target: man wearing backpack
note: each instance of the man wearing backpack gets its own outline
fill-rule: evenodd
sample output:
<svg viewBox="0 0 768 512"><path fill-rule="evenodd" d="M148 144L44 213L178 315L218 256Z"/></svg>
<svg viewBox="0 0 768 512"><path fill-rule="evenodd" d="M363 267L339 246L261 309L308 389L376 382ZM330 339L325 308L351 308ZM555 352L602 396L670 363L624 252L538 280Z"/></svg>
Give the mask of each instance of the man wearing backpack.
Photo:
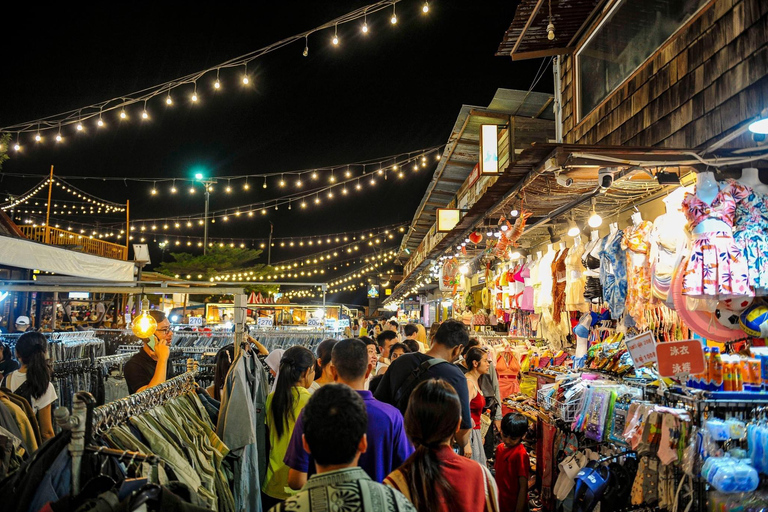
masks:
<svg viewBox="0 0 768 512"><path fill-rule="evenodd" d="M469 435L472 428L469 405L467 381L462 371L453 364L458 358L469 339L467 328L459 320L449 319L442 323L436 333L430 350L425 353L410 353L402 355L393 362L383 377L375 393L375 399L394 405L405 415L411 391L421 382L430 379L441 379L452 385L457 392L461 403L461 429L454 435L459 446L465 446L469 440Z"/></svg>

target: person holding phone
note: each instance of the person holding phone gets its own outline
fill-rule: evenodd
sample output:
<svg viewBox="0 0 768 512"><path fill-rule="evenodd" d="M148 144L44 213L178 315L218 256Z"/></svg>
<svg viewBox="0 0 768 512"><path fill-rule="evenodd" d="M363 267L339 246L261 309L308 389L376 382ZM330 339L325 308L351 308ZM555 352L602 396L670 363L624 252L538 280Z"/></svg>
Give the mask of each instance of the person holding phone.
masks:
<svg viewBox="0 0 768 512"><path fill-rule="evenodd" d="M154 334L147 339L143 339L143 345L141 350L127 361L124 367L124 373L129 393L133 394L158 385L166 381L168 374L169 349L173 333L169 321L164 313L158 310L151 310L147 312L157 321L157 328Z"/></svg>

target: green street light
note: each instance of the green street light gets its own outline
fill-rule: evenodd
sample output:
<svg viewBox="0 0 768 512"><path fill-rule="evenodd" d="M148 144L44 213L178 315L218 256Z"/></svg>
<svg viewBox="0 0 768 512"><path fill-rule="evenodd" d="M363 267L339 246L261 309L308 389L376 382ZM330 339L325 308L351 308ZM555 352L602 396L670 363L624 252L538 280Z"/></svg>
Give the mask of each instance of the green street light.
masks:
<svg viewBox="0 0 768 512"><path fill-rule="evenodd" d="M204 179L203 178L203 174L198 172L198 173L195 174L195 179L200 180Z"/></svg>

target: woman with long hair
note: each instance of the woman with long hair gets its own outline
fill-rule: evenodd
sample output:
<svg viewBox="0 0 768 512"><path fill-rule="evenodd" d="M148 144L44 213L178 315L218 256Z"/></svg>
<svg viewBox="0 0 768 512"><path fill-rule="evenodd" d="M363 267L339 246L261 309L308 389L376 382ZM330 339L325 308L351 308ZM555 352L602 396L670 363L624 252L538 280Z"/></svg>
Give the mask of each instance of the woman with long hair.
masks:
<svg viewBox="0 0 768 512"><path fill-rule="evenodd" d="M221 401L222 397L222 392L227 374L232 364L234 357L234 344L229 344L218 351L215 358L214 377L213 383L206 390L210 396L216 400Z"/></svg>
<svg viewBox="0 0 768 512"><path fill-rule="evenodd" d="M7 375L4 380L3 385L13 393L25 398L30 404L37 417L43 442L55 436L52 424L52 404L58 398L54 387L51 381L52 372L47 360L48 341L43 334L36 332L28 332L19 337L16 343L16 355L22 365L19 369Z"/></svg>
<svg viewBox="0 0 768 512"><path fill-rule="evenodd" d="M428 347L431 347L432 344L435 336L441 324L440 322L435 322L431 324L430 330L428 335L427 344Z"/></svg>
<svg viewBox="0 0 768 512"><path fill-rule="evenodd" d="M274 391L268 395L266 406L266 420L270 450L266 477L262 486L262 502L266 510L296 493L288 485L289 468L283 463L298 415L311 397L308 389L314 380L316 359L310 350L301 346L293 346L284 352L280 360L278 373Z"/></svg>
<svg viewBox="0 0 768 512"><path fill-rule="evenodd" d="M315 380L309 388L310 395L316 391L323 385L334 382L334 378L331 372L330 367L332 351L338 340L334 339L325 339L317 346L317 358L315 368Z"/></svg>
<svg viewBox="0 0 768 512"><path fill-rule="evenodd" d="M484 441L481 432L481 418L482 412L486 405L486 401L481 389L479 382L480 377L488 373L490 366L486 351L478 346L475 346L467 351L465 355L465 363L468 370L465 375L467 380L468 390L468 395L470 399L470 412L473 422L473 428L470 435L470 441L464 448L464 455L484 465L487 461L484 449Z"/></svg>
<svg viewBox="0 0 768 512"><path fill-rule="evenodd" d="M457 455L451 448L452 438L461 425L461 405L455 389L445 381L432 379L420 383L412 392L405 416L405 427L407 435L415 447L415 451L400 468L394 471L384 480L385 484L403 493L419 512L498 512L498 495L495 482L488 468L470 459Z"/></svg>

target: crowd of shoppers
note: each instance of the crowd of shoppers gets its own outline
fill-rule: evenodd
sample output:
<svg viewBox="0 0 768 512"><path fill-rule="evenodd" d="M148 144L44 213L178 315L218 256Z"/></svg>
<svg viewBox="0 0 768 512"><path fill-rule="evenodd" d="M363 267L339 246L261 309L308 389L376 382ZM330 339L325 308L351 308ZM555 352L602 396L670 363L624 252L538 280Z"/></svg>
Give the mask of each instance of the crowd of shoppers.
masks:
<svg viewBox="0 0 768 512"><path fill-rule="evenodd" d="M268 357L276 375L275 387L267 401L267 423L270 448L268 474L262 486L264 510L280 511L349 510L520 512L526 510L530 461L521 441L527 430L527 419L519 414L508 414L502 419L497 410L491 414L503 442L495 448L494 474L489 470L481 432L481 414L497 401L498 392L494 395L490 357L486 349L470 337L461 320L447 320L430 328L431 337L421 342L417 325L403 325L403 340L397 322L353 323L354 338L322 341L315 355L301 346Z"/></svg>

